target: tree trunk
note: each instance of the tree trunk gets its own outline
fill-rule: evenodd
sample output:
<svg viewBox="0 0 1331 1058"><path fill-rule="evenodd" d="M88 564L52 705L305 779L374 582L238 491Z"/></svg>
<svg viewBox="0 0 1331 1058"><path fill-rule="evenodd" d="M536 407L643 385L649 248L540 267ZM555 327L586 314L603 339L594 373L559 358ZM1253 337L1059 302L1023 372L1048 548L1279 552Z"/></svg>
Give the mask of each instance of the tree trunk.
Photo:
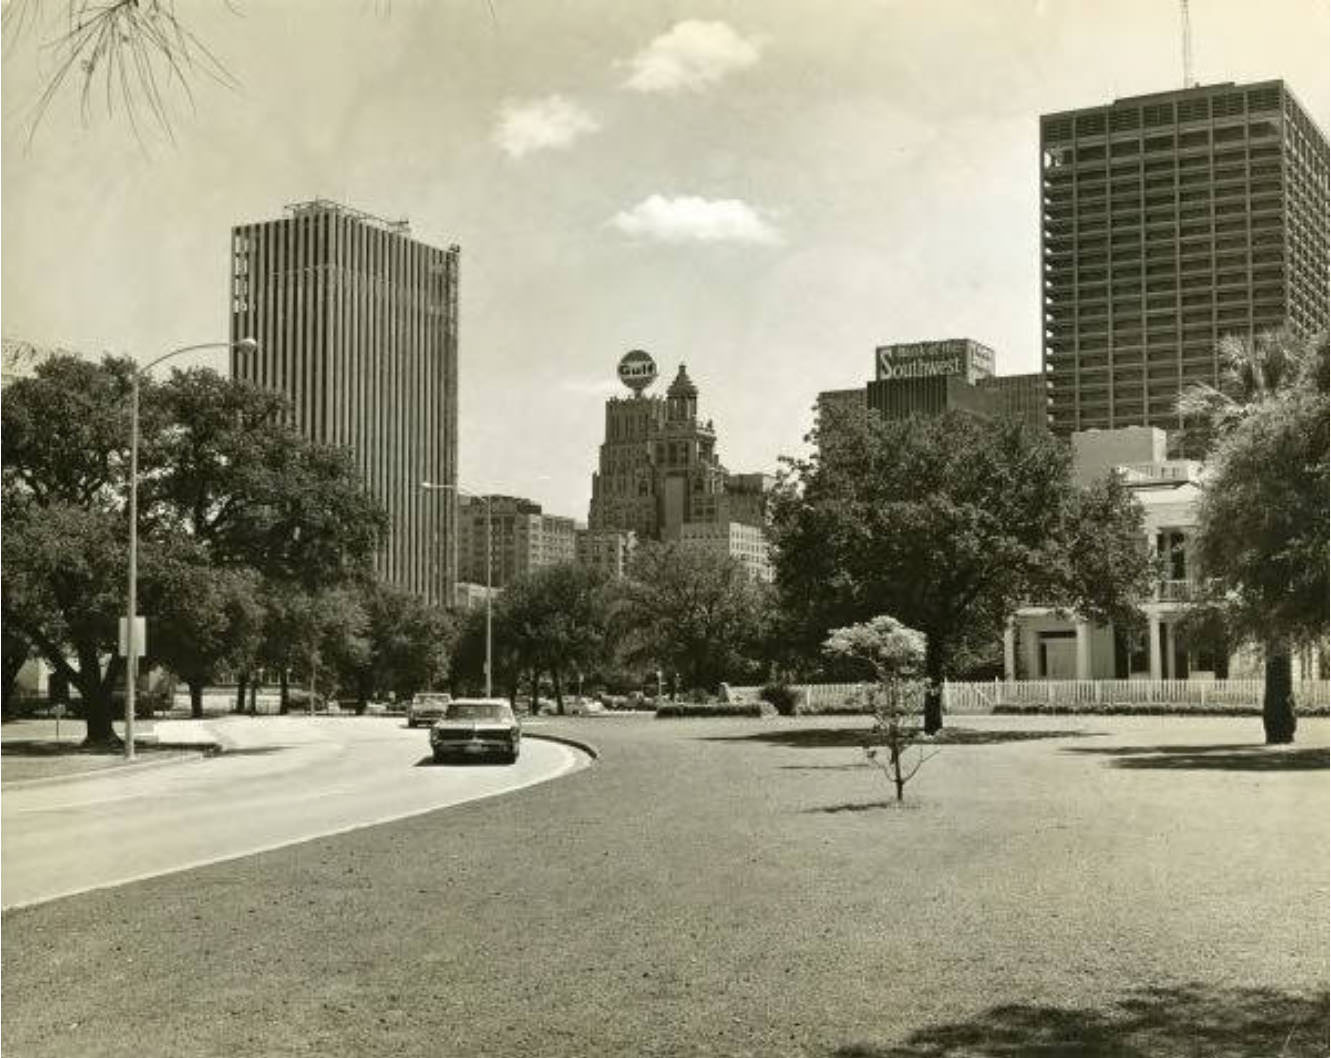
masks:
<svg viewBox="0 0 1331 1058"><path fill-rule="evenodd" d="M551 670L552 681L558 715L564 715L565 709L562 694L562 686L558 666Z"/></svg>
<svg viewBox="0 0 1331 1058"><path fill-rule="evenodd" d="M118 656L111 657L104 679L101 673L96 648L79 651L80 669L75 675L74 682L81 694L86 726L85 745L114 747L123 744L113 729L115 709L112 692L124 664L124 659Z"/></svg>
<svg viewBox="0 0 1331 1058"><path fill-rule="evenodd" d="M238 714L244 713L246 704L246 693L249 681L249 674L246 672L239 675L237 685L237 692L235 701L234 712Z"/></svg>
<svg viewBox="0 0 1331 1058"><path fill-rule="evenodd" d="M203 698L204 682L200 680L187 680L188 689L189 687L191 719L203 719Z"/></svg>
<svg viewBox="0 0 1331 1058"><path fill-rule="evenodd" d="M1292 680L1292 660L1288 647L1284 644L1267 644L1265 654L1265 680L1263 706L1263 724L1267 744L1285 744L1293 742L1296 728L1296 719Z"/></svg>
<svg viewBox="0 0 1331 1058"><path fill-rule="evenodd" d="M533 668L531 671L531 687L530 710L532 716L539 716L539 669Z"/></svg>
<svg viewBox="0 0 1331 1058"><path fill-rule="evenodd" d="M290 703L289 690L289 670L284 666L279 669L279 688L280 694L279 715L287 715L289 712Z"/></svg>
<svg viewBox="0 0 1331 1058"><path fill-rule="evenodd" d="M934 635L930 635L927 639L925 665L928 682L925 692L923 730L928 735L933 735L943 727L942 704L943 652Z"/></svg>

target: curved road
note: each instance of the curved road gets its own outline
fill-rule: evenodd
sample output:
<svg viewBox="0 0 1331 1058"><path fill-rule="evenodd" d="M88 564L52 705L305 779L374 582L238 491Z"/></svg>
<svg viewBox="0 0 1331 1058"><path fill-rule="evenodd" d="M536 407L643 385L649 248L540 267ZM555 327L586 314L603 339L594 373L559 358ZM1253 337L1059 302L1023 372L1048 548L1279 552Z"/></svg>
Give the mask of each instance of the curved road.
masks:
<svg viewBox="0 0 1331 1058"><path fill-rule="evenodd" d="M165 765L103 771L52 783L8 785L0 801L2 894L0 905L6 909L232 858L514 790L579 770L591 762L586 755L565 745L527 737L516 765L433 765L425 729L409 730L399 718L230 717L204 721L157 722L161 742L221 742L227 753Z"/></svg>

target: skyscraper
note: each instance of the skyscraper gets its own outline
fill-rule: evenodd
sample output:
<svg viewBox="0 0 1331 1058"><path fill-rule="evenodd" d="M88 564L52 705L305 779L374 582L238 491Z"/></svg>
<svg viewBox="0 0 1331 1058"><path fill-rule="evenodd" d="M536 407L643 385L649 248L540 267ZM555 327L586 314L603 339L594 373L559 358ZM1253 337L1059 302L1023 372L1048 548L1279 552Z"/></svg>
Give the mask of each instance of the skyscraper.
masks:
<svg viewBox="0 0 1331 1058"><path fill-rule="evenodd" d="M457 338L458 246L442 250L411 239L406 221L390 222L325 200L287 206L287 217L233 228L231 251L231 332L233 340L252 335L260 343L257 357L232 356L233 375L282 392L291 401L294 424L309 439L352 449L368 490L387 508L393 524L375 563L378 576L438 604L453 600L457 493L452 490L423 490L420 483L457 484Z"/></svg>
<svg viewBox="0 0 1331 1058"><path fill-rule="evenodd" d="M1044 366L1051 383L1053 428L1058 432L1146 424L1177 429L1177 395L1192 382L1219 382L1218 340L1227 334L1249 339L1285 325L1301 335L1314 335L1328 323L1328 141L1281 80L1246 85L1220 84L1115 100L1110 104L1041 117L1042 247Z"/></svg>

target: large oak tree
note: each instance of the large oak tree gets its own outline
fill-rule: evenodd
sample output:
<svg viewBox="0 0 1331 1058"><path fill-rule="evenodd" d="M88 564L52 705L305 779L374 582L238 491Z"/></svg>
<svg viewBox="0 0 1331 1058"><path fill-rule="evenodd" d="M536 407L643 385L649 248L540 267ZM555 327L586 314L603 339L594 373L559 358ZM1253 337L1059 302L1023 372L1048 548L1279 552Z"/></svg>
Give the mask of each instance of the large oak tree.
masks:
<svg viewBox="0 0 1331 1058"><path fill-rule="evenodd" d="M829 631L888 613L927 635L925 727L931 733L941 727L941 681L999 637L1006 619L1024 602L1057 605L1093 621L1132 621L1152 582L1140 508L1113 476L1084 489L1073 483L1066 444L1014 421L985 419L961 412L891 422L864 408L828 408L810 438L816 449L808 458L792 460L773 504L777 583L788 626L807 656L814 657Z"/></svg>

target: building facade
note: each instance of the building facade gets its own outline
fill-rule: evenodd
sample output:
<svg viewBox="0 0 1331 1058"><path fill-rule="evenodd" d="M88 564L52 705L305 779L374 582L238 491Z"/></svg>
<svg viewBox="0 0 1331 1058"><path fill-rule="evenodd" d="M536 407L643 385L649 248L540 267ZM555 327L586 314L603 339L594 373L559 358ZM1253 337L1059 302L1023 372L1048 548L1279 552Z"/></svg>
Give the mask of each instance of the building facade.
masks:
<svg viewBox="0 0 1331 1058"><path fill-rule="evenodd" d="M867 407L891 421L918 415L931 416L955 409L982 416L1015 418L1035 428L1047 429L1049 393L1043 373L1001 376L994 375L996 355L990 347L966 338L884 345L875 349L875 378L862 389L834 390L818 394L818 413L829 407Z"/></svg>
<svg viewBox="0 0 1331 1058"><path fill-rule="evenodd" d="M593 474L587 529L591 537L617 533L632 533L636 541L681 541L688 526L742 525L753 532L738 534L751 542L757 534L765 539L766 506L775 478L762 473L730 474L719 459L715 426L698 413L698 389L682 364L663 397L645 393L656 377L654 361L642 350L633 350L620 361L619 374L633 395L606 401L605 439L600 447L597 470Z"/></svg>
<svg viewBox="0 0 1331 1058"><path fill-rule="evenodd" d="M636 534L630 530L606 530L596 531L582 527L575 532L576 561L583 566L601 571L608 579L619 579L625 577L637 543Z"/></svg>
<svg viewBox="0 0 1331 1058"><path fill-rule="evenodd" d="M1249 339L1284 325L1308 337L1326 328L1328 320L1328 141L1281 80L1244 85L1221 84L1116 100L1108 105L1044 115L1040 127L1044 369L1050 380L1052 424L1057 433L1132 425L1181 426L1176 406L1180 392L1192 383L1219 384L1223 367L1216 348L1225 334Z"/></svg>
<svg viewBox="0 0 1331 1058"><path fill-rule="evenodd" d="M309 439L352 449L366 487L388 510L392 526L375 562L378 576L440 605L453 599L456 491L421 489L421 482L457 485L457 324L459 248L440 249L412 239L405 222L390 222L320 199L288 207L284 218L234 227L231 242L231 340L253 337L259 344L257 355L232 354L232 375L283 393L289 399L293 424Z"/></svg>
<svg viewBox="0 0 1331 1058"><path fill-rule="evenodd" d="M759 526L730 521L718 522L693 522L684 524L679 538L682 546L695 547L733 558L741 564L751 579L770 584L775 578L766 534Z"/></svg>
<svg viewBox="0 0 1331 1058"><path fill-rule="evenodd" d="M501 589L534 570L546 566L574 562L576 555L575 524L572 518L544 514L539 504L522 498L506 496L475 497L463 494L458 501L458 564L460 581L484 586L487 582L486 545L490 540L492 557L488 577L493 588Z"/></svg>

